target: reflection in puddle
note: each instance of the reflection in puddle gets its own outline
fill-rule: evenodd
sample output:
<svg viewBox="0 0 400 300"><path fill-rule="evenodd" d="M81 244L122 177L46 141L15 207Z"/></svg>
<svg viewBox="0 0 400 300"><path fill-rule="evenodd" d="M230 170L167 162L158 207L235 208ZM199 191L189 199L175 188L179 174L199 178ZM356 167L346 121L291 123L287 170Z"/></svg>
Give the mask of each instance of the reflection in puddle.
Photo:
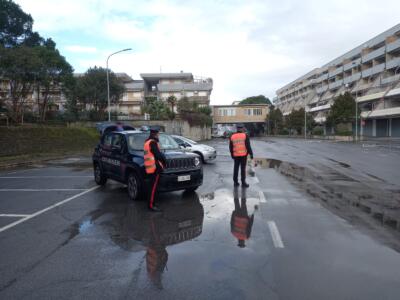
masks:
<svg viewBox="0 0 400 300"><path fill-rule="evenodd" d="M250 238L252 228L254 220L254 212L250 217L247 209L247 202L246 204L247 199L246 194L247 189L242 189L239 196L238 188L234 188L234 202L235 208L232 213L231 218L231 232L234 237L238 240L238 247L243 248L246 246L244 242Z"/></svg>
<svg viewBox="0 0 400 300"><path fill-rule="evenodd" d="M198 237L202 232L204 213L203 207L196 193L182 193L182 201L170 202L163 208L163 213L157 214L148 211L146 204L142 202L131 203L126 209L123 215L117 215L114 220L116 220L110 228L111 230L110 235L114 243L126 250L136 251L138 242L145 247L146 255L146 268L149 280L159 289L162 289L162 275L166 268L168 257L167 246L178 244ZM116 223L119 226L115 227Z"/></svg>
<svg viewBox="0 0 400 300"><path fill-rule="evenodd" d="M82 222L79 227L79 232L80 234L84 233L89 229L92 224L93 224L91 220L87 220L83 222Z"/></svg>

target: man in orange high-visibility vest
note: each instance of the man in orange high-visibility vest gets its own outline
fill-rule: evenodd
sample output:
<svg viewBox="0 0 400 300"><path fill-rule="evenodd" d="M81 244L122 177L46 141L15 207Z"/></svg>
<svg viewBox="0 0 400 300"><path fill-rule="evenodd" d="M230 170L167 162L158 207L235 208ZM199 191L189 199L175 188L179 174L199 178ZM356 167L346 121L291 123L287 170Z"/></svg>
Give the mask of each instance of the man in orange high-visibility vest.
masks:
<svg viewBox="0 0 400 300"><path fill-rule="evenodd" d="M246 182L246 171L247 157L249 154L252 160L253 158L253 153L251 147L249 138L245 131L243 124L237 124L237 132L230 137L230 141L229 146L232 159L234 159L234 170L233 175L234 187L239 186L238 177L239 166L241 169L241 179L243 187L250 187Z"/></svg>
<svg viewBox="0 0 400 300"><path fill-rule="evenodd" d="M160 151L159 140L159 127L155 126L150 128L150 133L149 138L145 141L144 146L144 161L145 171L148 178L147 193L149 201L149 210L157 212L161 211L155 204L155 198L160 175L163 169L166 164L166 159L164 154Z"/></svg>
<svg viewBox="0 0 400 300"><path fill-rule="evenodd" d="M241 200L239 204L239 198L237 188L235 188L234 193L234 200L235 208L231 216L231 232L234 237L238 240L238 245L241 249L245 247L245 241L250 238L252 228L254 220L254 213L250 217L247 210L246 197L246 189L242 189Z"/></svg>

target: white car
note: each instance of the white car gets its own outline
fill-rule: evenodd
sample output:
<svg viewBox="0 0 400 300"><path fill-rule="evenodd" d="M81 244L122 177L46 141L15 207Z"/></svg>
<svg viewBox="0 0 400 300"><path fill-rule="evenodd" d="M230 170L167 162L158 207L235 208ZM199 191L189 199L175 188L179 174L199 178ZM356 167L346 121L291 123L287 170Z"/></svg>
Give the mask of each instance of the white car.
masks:
<svg viewBox="0 0 400 300"><path fill-rule="evenodd" d="M183 150L184 149L187 151L195 153L199 155L204 163L206 163L216 159L217 154L216 150L212 147L208 146L209 145L200 144L194 141L184 137L175 135L171 135Z"/></svg>

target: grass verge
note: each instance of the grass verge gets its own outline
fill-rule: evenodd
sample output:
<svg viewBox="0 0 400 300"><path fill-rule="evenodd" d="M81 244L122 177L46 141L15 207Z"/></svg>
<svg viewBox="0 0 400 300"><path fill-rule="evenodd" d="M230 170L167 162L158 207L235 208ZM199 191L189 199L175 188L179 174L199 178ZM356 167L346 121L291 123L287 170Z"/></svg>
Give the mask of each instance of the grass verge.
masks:
<svg viewBox="0 0 400 300"><path fill-rule="evenodd" d="M94 128L41 127L30 128L22 127L12 127L8 128L2 127L0 130L0 167L20 163L57 158L74 155L88 155L92 153L93 149L99 140L99 135Z"/></svg>

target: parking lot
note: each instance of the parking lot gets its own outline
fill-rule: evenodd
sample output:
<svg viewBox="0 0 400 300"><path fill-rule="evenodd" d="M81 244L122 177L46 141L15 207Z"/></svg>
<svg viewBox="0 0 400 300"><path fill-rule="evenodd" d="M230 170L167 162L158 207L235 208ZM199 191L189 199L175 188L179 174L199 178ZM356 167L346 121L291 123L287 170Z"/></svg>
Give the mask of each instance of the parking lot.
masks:
<svg viewBox="0 0 400 300"><path fill-rule="evenodd" d="M48 298L69 299L189 299L195 295L197 299L328 299L333 294L335 299L377 299L384 295L388 299L396 299L400 292L397 274L400 267L399 254L383 242L370 236L360 228L335 215L310 197L274 168L257 168L254 177L249 177L250 189L234 189L232 185L232 164L226 140L215 140L208 143L218 150L216 162L204 165L204 184L194 193L173 192L159 195L159 204L164 213L155 214L148 211L144 201L128 201L126 186L110 181L103 188L94 184L90 157L73 157L20 169L0 172L0 299ZM254 221L249 238L241 242L232 233L231 220L238 203ZM277 147L263 141L253 141L253 148L259 159L273 156ZM288 154L300 160L298 148L287 147ZM303 147L300 141L295 147Z"/></svg>

